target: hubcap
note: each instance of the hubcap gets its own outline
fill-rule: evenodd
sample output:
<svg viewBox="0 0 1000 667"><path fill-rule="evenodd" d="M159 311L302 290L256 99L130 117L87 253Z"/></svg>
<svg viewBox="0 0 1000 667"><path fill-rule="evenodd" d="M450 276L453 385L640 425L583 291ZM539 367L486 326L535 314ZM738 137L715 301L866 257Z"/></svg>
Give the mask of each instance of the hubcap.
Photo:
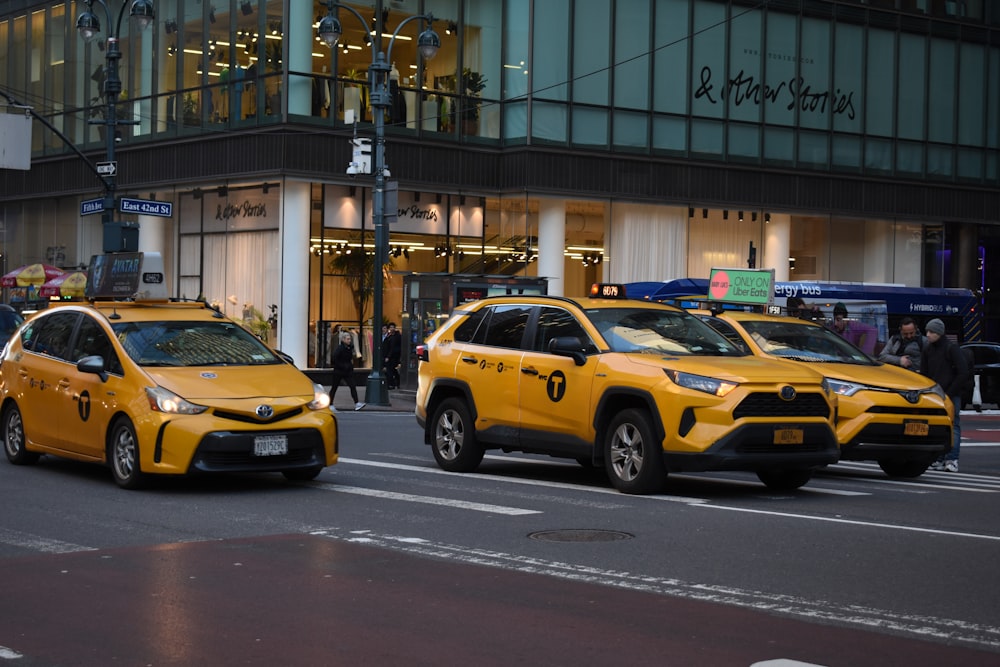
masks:
<svg viewBox="0 0 1000 667"><path fill-rule="evenodd" d="M436 446L441 455L447 460L451 460L457 457L462 447L464 439L464 428L460 417L453 411L449 411L443 413L438 421L436 437Z"/></svg>
<svg viewBox="0 0 1000 667"><path fill-rule="evenodd" d="M23 445L23 429L19 413L13 411L8 418L6 432L5 445L8 453L12 456L16 456L20 451Z"/></svg>
<svg viewBox="0 0 1000 667"><path fill-rule="evenodd" d="M622 424L615 431L611 444L611 460L613 469L617 477L626 481L630 481L636 478L642 468L643 460L643 444L641 435L633 424Z"/></svg>
<svg viewBox="0 0 1000 667"><path fill-rule="evenodd" d="M136 464L135 457L135 443L128 430L123 427L119 432L116 439L114 449L114 465L118 476L122 479L128 479L132 474Z"/></svg>

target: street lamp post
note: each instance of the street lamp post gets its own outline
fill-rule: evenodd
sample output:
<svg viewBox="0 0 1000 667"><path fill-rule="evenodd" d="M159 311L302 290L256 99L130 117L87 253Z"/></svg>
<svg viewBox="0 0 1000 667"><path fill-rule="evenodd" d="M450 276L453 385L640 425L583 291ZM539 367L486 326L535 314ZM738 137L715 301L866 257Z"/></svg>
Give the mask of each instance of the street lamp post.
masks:
<svg viewBox="0 0 1000 667"><path fill-rule="evenodd" d="M91 121L105 126L106 160L110 171L102 175L105 187L102 216L104 231L104 252L127 250L137 250L137 231L134 236L135 243L127 243L124 227L114 222L116 203L116 176L115 155L116 129L119 124L137 124L139 120L118 120L117 115L117 105L122 86L119 74L119 61L121 57L119 39L124 12L127 1L123 0L115 23L112 22L112 12L105 0L85 0L87 8L77 19L77 29L85 42L91 42L101 30L99 18L92 10L95 2L103 8L109 31L105 51L106 67L103 91L106 98L106 108L104 121ZM129 14L135 25L142 31L154 20L153 0L132 0Z"/></svg>
<svg viewBox="0 0 1000 667"><path fill-rule="evenodd" d="M401 22L392 35L388 48L388 56L381 51L381 46L371 45L372 61L369 71L370 99L374 110L375 132L374 167L375 181L373 195L373 222L375 237L373 280L373 335L372 368L366 384L366 401L374 405L389 405L386 379L382 371L383 352L380 328L383 317L383 268L386 262L389 239L385 223L385 183L386 173L384 147L384 116L392 104L389 82L392 48L397 36L405 25L414 20L428 21L428 27L418 36L418 51L423 58L430 60L436 55L440 45L440 38L432 28L434 18L432 14L411 16ZM341 24L333 14L334 8L342 8L353 13L367 33L368 25L364 18L353 8L333 1L327 1L328 15L320 21L317 31L317 36L330 47L335 46L343 33Z"/></svg>

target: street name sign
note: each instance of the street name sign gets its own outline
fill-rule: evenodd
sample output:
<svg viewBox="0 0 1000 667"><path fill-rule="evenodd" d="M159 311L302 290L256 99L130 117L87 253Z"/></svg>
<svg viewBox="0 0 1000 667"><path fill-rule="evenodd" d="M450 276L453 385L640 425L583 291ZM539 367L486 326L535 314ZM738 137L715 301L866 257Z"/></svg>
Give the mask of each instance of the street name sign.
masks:
<svg viewBox="0 0 1000 667"><path fill-rule="evenodd" d="M103 204L103 198L96 198L82 201L80 205L80 215L82 216L99 213L102 213L104 209Z"/></svg>
<svg viewBox="0 0 1000 667"><path fill-rule="evenodd" d="M172 202L162 202L150 200L136 199L122 197L119 201L119 210L123 213L133 213L143 215L149 215L163 217L172 217Z"/></svg>

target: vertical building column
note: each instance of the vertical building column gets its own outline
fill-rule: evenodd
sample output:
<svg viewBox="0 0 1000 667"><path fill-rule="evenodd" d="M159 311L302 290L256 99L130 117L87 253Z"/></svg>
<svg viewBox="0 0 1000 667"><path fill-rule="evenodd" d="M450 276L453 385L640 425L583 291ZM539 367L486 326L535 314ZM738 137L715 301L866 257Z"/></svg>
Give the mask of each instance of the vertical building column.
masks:
<svg viewBox="0 0 1000 667"><path fill-rule="evenodd" d="M561 199L551 199L541 198L539 202L538 260L537 271L537 276L548 278L548 295L564 296L565 287L565 265L564 254L566 238L566 226L565 201Z"/></svg>
<svg viewBox="0 0 1000 667"><path fill-rule="evenodd" d="M313 69L312 52L314 47L327 54L329 49L315 41L314 27L316 19L313 13L313 3L300 1L289 3L289 16L284 26L287 33L285 41L288 45L288 61L286 72L296 72L311 73ZM288 114L311 115L312 105L312 78L290 74L287 82ZM352 21L354 17L344 17Z"/></svg>
<svg viewBox="0 0 1000 667"><path fill-rule="evenodd" d="M309 263L308 259L311 205L310 197L311 187L308 182L285 181L281 188L281 307L278 320L277 345L294 359L300 369L307 367L308 341Z"/></svg>
<svg viewBox="0 0 1000 667"><path fill-rule="evenodd" d="M758 267L775 270L775 281L786 281L795 279L794 274L789 271L790 241L791 224L790 215L770 213L770 222L762 222L763 227L764 249L762 261L758 256Z"/></svg>

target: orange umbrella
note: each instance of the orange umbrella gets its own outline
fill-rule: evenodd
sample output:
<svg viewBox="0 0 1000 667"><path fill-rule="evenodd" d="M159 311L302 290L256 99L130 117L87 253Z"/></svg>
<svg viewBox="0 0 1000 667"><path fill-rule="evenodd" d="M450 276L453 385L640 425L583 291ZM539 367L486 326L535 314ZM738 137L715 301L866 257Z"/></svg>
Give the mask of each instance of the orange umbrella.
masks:
<svg viewBox="0 0 1000 667"><path fill-rule="evenodd" d="M38 263L20 267L4 275L0 279L0 287L24 287L32 285L40 285L64 273L61 269L45 264Z"/></svg>
<svg viewBox="0 0 1000 667"><path fill-rule="evenodd" d="M86 273L78 271L65 273L50 280L41 285L39 292L40 296L44 298L55 297L83 297L85 294L85 290L87 282L87 277Z"/></svg>

